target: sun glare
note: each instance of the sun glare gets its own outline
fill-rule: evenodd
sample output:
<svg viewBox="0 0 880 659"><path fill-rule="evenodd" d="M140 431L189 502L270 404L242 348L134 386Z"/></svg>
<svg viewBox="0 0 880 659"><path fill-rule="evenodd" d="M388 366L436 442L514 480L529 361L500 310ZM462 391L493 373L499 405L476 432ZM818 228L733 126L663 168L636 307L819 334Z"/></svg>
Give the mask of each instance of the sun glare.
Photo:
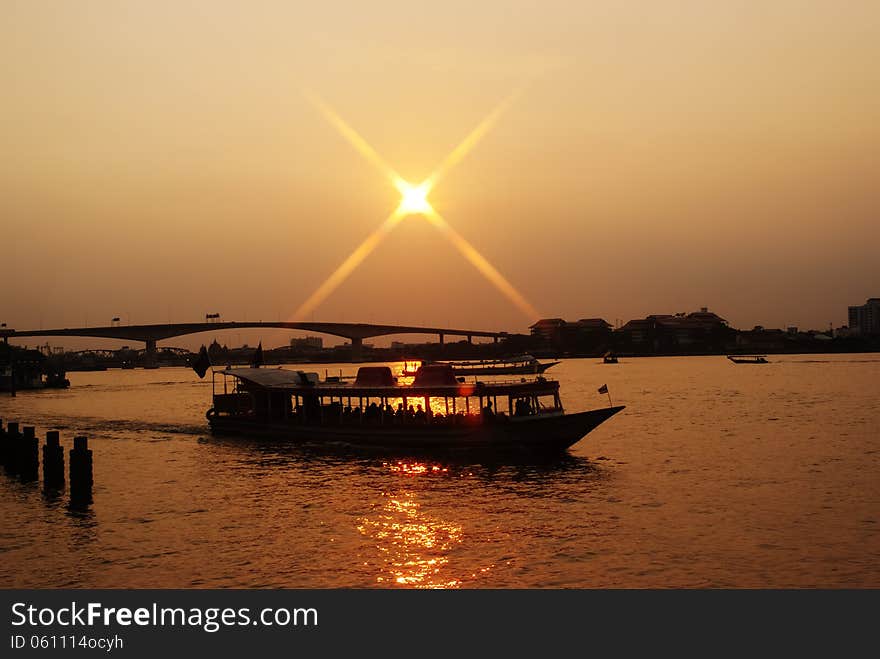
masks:
<svg viewBox="0 0 880 659"><path fill-rule="evenodd" d="M492 127L506 108L523 90L519 90L506 99L457 145L428 178L416 185L403 180L386 161L348 124L314 93L306 92L307 98L313 103L344 138L348 141L368 160L385 173L402 196L396 210L343 261L294 314L294 318L303 319L325 300L360 264L405 217L414 215L422 217L440 231L477 270L529 318L540 317L539 313L511 283L504 278L478 250L459 234L434 210L427 198L434 186L449 170L463 159Z"/></svg>
<svg viewBox="0 0 880 659"><path fill-rule="evenodd" d="M430 213L433 209L427 199L427 195L430 190L430 185L427 181L417 185L413 185L401 179L394 182L401 195L401 199L398 210L399 213L407 215L422 215Z"/></svg>

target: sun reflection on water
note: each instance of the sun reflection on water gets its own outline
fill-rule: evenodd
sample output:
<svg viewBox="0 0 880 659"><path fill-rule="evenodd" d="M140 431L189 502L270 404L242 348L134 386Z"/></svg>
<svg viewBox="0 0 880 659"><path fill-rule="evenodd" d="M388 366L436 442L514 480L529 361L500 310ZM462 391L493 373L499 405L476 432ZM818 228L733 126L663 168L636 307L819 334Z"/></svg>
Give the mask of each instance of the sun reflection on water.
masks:
<svg viewBox="0 0 880 659"><path fill-rule="evenodd" d="M425 512L415 492L408 488L395 492L382 492L382 504L377 504L374 513L358 521L358 532L375 542L381 564L381 573L376 579L377 583L383 585L389 584L417 588L457 588L461 586L461 580L448 574L449 555L463 540L463 530L461 525L435 517ZM417 462L399 461L382 465L391 472L407 478L448 473L447 467Z"/></svg>

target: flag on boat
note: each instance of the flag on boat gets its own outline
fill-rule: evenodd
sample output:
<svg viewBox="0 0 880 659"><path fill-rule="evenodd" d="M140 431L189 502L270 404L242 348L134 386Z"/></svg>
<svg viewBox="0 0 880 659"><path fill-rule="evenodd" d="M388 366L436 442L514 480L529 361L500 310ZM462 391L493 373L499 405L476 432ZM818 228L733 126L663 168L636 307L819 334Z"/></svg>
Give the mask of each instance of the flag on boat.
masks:
<svg viewBox="0 0 880 659"><path fill-rule="evenodd" d="M603 384L598 390L599 395L600 394L606 394L608 393L608 389L607 384Z"/></svg>
<svg viewBox="0 0 880 659"><path fill-rule="evenodd" d="M211 365L210 359L205 345L203 344L196 358L192 364L192 368L200 378L204 378L205 375L208 369Z"/></svg>
<svg viewBox="0 0 880 659"><path fill-rule="evenodd" d="M258 368L263 365L263 351L261 342L260 342L255 352L253 359L253 364L252 364L254 368Z"/></svg>

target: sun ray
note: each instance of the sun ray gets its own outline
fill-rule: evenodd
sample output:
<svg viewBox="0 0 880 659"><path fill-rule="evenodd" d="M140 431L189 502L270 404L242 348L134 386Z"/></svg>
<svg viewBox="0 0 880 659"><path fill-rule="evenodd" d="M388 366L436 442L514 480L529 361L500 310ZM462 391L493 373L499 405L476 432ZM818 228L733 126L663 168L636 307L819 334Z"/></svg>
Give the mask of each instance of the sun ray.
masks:
<svg viewBox="0 0 880 659"><path fill-rule="evenodd" d="M471 151L492 127L507 109L525 90L525 86L522 86L500 102L445 158L435 169L426 182L431 189L440 180Z"/></svg>
<svg viewBox="0 0 880 659"><path fill-rule="evenodd" d="M293 314L293 320L306 320L309 314L316 308L345 281L354 269L380 244L387 234L391 232L406 215L396 210L386 220L359 245Z"/></svg>
<svg viewBox="0 0 880 659"><path fill-rule="evenodd" d="M540 317L539 313L531 303L474 247L463 237L435 210L431 208L431 211L424 214L428 221L442 233L474 267L504 295L527 317L532 320Z"/></svg>
<svg viewBox="0 0 880 659"><path fill-rule="evenodd" d="M375 150L368 142L314 92L307 90L303 93L309 101L318 109L338 132L363 156L375 166L385 173L395 184L402 179L397 173Z"/></svg>
<svg viewBox="0 0 880 659"><path fill-rule="evenodd" d="M339 287L362 262L403 219L410 215L421 215L443 234L478 271L530 319L539 317L539 313L525 298L487 259L440 216L428 202L427 195L441 178L464 158L493 126L504 112L526 90L525 84L498 104L441 162L429 177L417 185L407 182L343 119L316 94L306 89L304 93L307 98L357 151L386 175L401 194L401 200L397 209L346 258L337 268L294 313L294 319L304 319Z"/></svg>

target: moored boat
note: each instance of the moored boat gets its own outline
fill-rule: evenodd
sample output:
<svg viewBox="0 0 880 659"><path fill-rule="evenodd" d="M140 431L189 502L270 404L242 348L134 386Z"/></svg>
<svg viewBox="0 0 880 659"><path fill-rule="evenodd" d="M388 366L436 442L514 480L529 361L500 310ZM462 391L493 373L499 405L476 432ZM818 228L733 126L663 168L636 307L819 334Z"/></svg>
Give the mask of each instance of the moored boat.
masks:
<svg viewBox="0 0 880 659"><path fill-rule="evenodd" d="M732 362L736 364L764 364L769 363L765 355L742 355L736 356L728 355L727 358Z"/></svg>
<svg viewBox="0 0 880 659"><path fill-rule="evenodd" d="M67 378L63 363L55 357L48 357L37 350L16 347L0 342L0 392L13 392L25 390L54 389L70 387L70 382Z"/></svg>
<svg viewBox="0 0 880 659"><path fill-rule="evenodd" d="M559 394L559 383L542 378L505 382L460 382L449 365L424 365L418 370L411 385L398 384L388 367L361 367L353 383L319 381L317 374L281 369L250 368L228 369L215 373L213 403L207 414L212 433L274 438L299 443L335 443L362 447L441 451L503 451L560 452L574 444L599 425L625 407L616 406L575 413L565 412ZM218 389L218 375L222 380L222 389Z"/></svg>
<svg viewBox="0 0 880 659"><path fill-rule="evenodd" d="M522 355L503 359L489 360L455 361L436 362L432 364L451 366L456 376L486 375L533 375L540 374L560 362L556 361L543 363L531 355ZM405 362L404 368L401 372L402 377L414 377L418 367L412 368ZM423 362L422 365L429 365L433 362Z"/></svg>

